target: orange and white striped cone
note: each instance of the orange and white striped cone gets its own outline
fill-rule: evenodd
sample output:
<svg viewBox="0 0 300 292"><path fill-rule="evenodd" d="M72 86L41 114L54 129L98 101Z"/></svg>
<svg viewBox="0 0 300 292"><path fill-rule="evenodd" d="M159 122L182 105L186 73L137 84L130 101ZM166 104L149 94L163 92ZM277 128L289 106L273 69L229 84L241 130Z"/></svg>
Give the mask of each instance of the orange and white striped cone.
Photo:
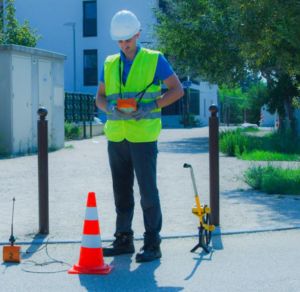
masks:
<svg viewBox="0 0 300 292"><path fill-rule="evenodd" d="M112 270L112 266L104 263L102 247L101 242L100 231L100 227L98 219L98 215L96 203L96 197L94 192L89 192L88 194L83 232L81 245L80 252L79 262L72 267L68 272L70 274L108 274Z"/></svg>

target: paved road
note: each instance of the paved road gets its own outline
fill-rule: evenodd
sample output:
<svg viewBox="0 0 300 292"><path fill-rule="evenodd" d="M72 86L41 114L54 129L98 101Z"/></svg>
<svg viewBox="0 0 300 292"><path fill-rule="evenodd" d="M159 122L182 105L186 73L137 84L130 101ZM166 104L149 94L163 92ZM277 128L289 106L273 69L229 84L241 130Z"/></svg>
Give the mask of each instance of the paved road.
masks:
<svg viewBox="0 0 300 292"><path fill-rule="evenodd" d="M165 238L169 236L179 238L163 240L163 258L160 264L156 263L140 266L126 257L115 262L115 269L110 276L104 278L68 276L64 273L52 274L30 274L23 271L30 263L23 262L20 266L1 266L0 279L1 287L11 288L2 291L13 291L14 284L18 291L32 291L28 285L39 288L48 280L49 290L64 291L79 291L93 287L104 287L109 292L112 287L117 288L123 281L126 288L138 291L137 286L145 287L144 291L154 291L159 288L168 291L177 291L183 288L187 291L201 291L213 284L214 291L300 291L298 261L295 253L299 239L299 231L288 231L247 234L252 231L300 227L300 203L299 196L285 195L269 195L251 190L242 180L243 171L252 163L224 156L220 156L220 230L223 234L210 259L201 255L192 255L188 252L196 239L184 236L196 235L197 229L197 218L191 214L191 207L194 203L192 184L188 170L182 168L183 163L187 162L193 165L202 202L209 202L208 128L195 129L173 129L163 130L159 143L158 178L163 215L163 225L162 234ZM110 174L106 150L106 141L102 135L88 140L66 142L66 148L49 154L50 242L76 242L70 245L62 244L48 244L49 252L58 258L73 263L77 260L85 208L86 195L90 191L96 191L101 229L102 241L110 240L114 231L115 218ZM19 242L29 244L39 240L36 236L38 225L37 157L33 155L11 159L0 159L0 196L0 243L7 242L10 232L12 198L16 197L15 214L15 234ZM143 231L138 191L135 186L136 207L133 225L137 239L142 237ZM46 260L45 249L27 259ZM56 264L41 266L42 271L50 269L63 268ZM270 272L263 285L264 273ZM277 279L281 279L288 289L284 290L284 285ZM225 248L219 249L221 241ZM29 245L23 245L24 252ZM15 280L12 273L16 275L19 280ZM34 250L38 245L31 245ZM281 262L276 262L279 255ZM245 234L231 235L240 232ZM293 163L293 167L300 165Z"/></svg>

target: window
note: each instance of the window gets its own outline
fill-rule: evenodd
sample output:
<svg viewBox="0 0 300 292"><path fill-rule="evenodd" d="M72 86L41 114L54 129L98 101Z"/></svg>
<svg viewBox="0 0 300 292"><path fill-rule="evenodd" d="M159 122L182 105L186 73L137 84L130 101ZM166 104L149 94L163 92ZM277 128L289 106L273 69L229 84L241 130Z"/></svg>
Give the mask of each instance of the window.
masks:
<svg viewBox="0 0 300 292"><path fill-rule="evenodd" d="M83 36L86 37L97 36L97 6L96 1L84 1L83 4Z"/></svg>
<svg viewBox="0 0 300 292"><path fill-rule="evenodd" d="M180 115L181 111L181 100L179 100L174 103L166 107L162 108L162 115ZM162 94L164 94L167 90L168 89L162 88Z"/></svg>
<svg viewBox="0 0 300 292"><path fill-rule="evenodd" d="M162 115L180 115L181 113L181 100L179 100L174 103L166 107L162 108Z"/></svg>
<svg viewBox="0 0 300 292"><path fill-rule="evenodd" d="M98 85L98 65L97 50L84 50L84 86L94 86Z"/></svg>
<svg viewBox="0 0 300 292"><path fill-rule="evenodd" d="M187 91L185 88L185 95L180 99L174 103L162 109L162 114L165 115L181 115L187 108L187 101L188 103L187 96ZM199 91L194 89L190 89L189 109L189 113L193 115L199 115L199 109L200 105L199 104L200 100L199 95ZM163 88L162 93L163 93L167 90Z"/></svg>
<svg viewBox="0 0 300 292"><path fill-rule="evenodd" d="M200 102L199 91L194 89L190 89L190 104L189 109L190 107L190 113L195 115L199 115L199 110L200 106L199 104Z"/></svg>

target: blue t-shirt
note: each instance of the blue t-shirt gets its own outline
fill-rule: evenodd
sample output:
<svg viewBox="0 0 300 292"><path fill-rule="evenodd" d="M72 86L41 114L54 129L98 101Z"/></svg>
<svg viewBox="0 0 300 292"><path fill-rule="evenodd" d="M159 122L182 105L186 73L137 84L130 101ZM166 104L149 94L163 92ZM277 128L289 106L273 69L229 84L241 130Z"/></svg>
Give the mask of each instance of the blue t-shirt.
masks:
<svg viewBox="0 0 300 292"><path fill-rule="evenodd" d="M154 77L154 84L159 84L159 82L164 80L174 74L174 72L171 66L166 59L162 54L159 54L158 61L155 74ZM122 78L123 84L125 84L132 64L134 60L128 60L123 52L121 50L121 59L124 65L123 66L123 71ZM102 68L100 79L101 82L104 83L104 65ZM140 49L138 45L137 49L137 53Z"/></svg>

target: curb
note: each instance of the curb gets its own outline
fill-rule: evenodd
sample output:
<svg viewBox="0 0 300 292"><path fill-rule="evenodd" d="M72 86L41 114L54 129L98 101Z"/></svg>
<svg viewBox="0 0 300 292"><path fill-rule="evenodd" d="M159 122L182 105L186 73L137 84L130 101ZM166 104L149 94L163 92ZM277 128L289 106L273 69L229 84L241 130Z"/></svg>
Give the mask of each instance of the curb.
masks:
<svg viewBox="0 0 300 292"><path fill-rule="evenodd" d="M221 231L221 229L219 226L212 234L212 236L225 236L245 234L261 233L270 232L278 232L283 231L296 230L300 229L300 225L297 225L288 227L269 228L265 228L249 230L243 230ZM38 238L33 241L20 241L16 243L19 245L32 245L53 244L78 244L82 241L77 239L75 240L50 240L51 237L45 237L43 238ZM191 238L198 237L198 234L177 234L173 235L162 235L161 237L163 240L170 239ZM103 242L112 242L115 238L107 238L100 240ZM142 241L144 237L137 237L133 240L138 241ZM7 242L0 242L0 246L10 244Z"/></svg>

